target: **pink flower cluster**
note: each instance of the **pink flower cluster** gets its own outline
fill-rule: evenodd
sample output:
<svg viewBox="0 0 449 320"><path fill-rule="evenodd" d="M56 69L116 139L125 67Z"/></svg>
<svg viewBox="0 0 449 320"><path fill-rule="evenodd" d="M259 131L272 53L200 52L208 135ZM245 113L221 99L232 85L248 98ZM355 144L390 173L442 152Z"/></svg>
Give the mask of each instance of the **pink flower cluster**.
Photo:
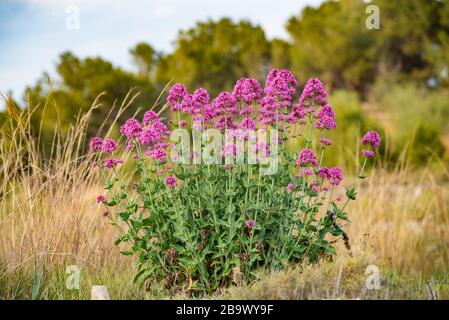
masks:
<svg viewBox="0 0 449 320"><path fill-rule="evenodd" d="M117 159L111 158L106 158L103 162L103 166L108 169L114 168L116 165L121 164L125 161L124 160L120 158L115 158Z"/></svg>
<svg viewBox="0 0 449 320"><path fill-rule="evenodd" d="M300 151L297 158L296 163L297 166L306 166L310 165L313 166L317 166L318 164L317 158L313 150L306 148L304 148L304 149Z"/></svg>
<svg viewBox="0 0 449 320"><path fill-rule="evenodd" d="M329 180L330 184L338 186L343 179L343 173L341 169L337 167L328 168L326 167L320 167L322 168L318 169L317 176L323 179Z"/></svg>
<svg viewBox="0 0 449 320"><path fill-rule="evenodd" d="M112 139L106 139L104 140L100 137L94 137L89 141L89 146L90 150L95 151L101 151L105 153L111 153L117 149L117 143Z"/></svg>
<svg viewBox="0 0 449 320"><path fill-rule="evenodd" d="M185 96L188 94L187 89L182 84L176 83L171 89L167 99L172 111L180 111L181 109L181 105Z"/></svg>
<svg viewBox="0 0 449 320"><path fill-rule="evenodd" d="M302 106L313 106L320 105L322 106L327 104L327 93L323 85L319 79L315 78L313 79L309 79L304 88L300 98L299 103Z"/></svg>
<svg viewBox="0 0 449 320"><path fill-rule="evenodd" d="M331 130L336 128L335 113L332 107L331 106L326 104L319 111L317 115L317 119L315 123L314 122L314 127L320 129Z"/></svg>
<svg viewBox="0 0 449 320"><path fill-rule="evenodd" d="M264 91L266 95L261 102L261 107L259 111L259 121L265 125L272 125L277 122L289 121L290 115L285 115L278 110L289 107L296 91L297 81L292 72L288 70L274 69L268 74Z"/></svg>
<svg viewBox="0 0 449 320"><path fill-rule="evenodd" d="M381 142L381 138L379 134L375 131L368 131L361 140L361 144L364 145L369 145L373 147L373 148L377 148L379 147Z"/></svg>
<svg viewBox="0 0 449 320"><path fill-rule="evenodd" d="M366 150L368 149L362 150L362 152L363 156L367 158L374 158L375 156L375 149L376 149L380 146L381 142L381 138L379 134L375 131L368 131L361 140L361 145L366 146L366 145L370 146L373 150Z"/></svg>
<svg viewBox="0 0 449 320"><path fill-rule="evenodd" d="M236 101L241 101L248 105L253 102L257 102L260 100L262 93L262 89L259 83L255 79L249 78L242 78L237 81L233 91L233 96L238 100Z"/></svg>

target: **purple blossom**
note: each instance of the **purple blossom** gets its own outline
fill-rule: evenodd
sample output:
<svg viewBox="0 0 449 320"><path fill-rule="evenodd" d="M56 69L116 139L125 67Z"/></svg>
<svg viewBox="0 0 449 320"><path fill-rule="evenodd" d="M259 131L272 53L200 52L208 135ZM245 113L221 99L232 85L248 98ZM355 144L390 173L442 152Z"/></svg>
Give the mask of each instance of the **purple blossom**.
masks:
<svg viewBox="0 0 449 320"><path fill-rule="evenodd" d="M250 104L254 101L258 101L260 98L262 93L262 89L259 83L255 79L251 78L240 78L237 82L234 88L233 93L234 97L238 100L245 102L246 104Z"/></svg>
<svg viewBox="0 0 449 320"><path fill-rule="evenodd" d="M221 130L230 129L236 128L236 124L233 122L233 118L229 116L222 116L217 119L219 120L215 122L215 127L218 129L223 129Z"/></svg>
<svg viewBox="0 0 449 320"><path fill-rule="evenodd" d="M292 72L288 70L277 69L273 69L268 73L266 80L266 85L264 91L268 96L272 96L282 101L287 101L289 105L289 103L292 99L295 93L296 89L297 81Z"/></svg>
<svg viewBox="0 0 449 320"><path fill-rule="evenodd" d="M333 109L330 105L324 105L319 111L317 115L317 120L314 125L315 128L322 129L331 130L336 128L335 115L335 113Z"/></svg>
<svg viewBox="0 0 449 320"><path fill-rule="evenodd" d="M167 159L167 153L164 147L165 146L156 146L158 147L148 150L148 153L153 160L160 162L165 162Z"/></svg>
<svg viewBox="0 0 449 320"><path fill-rule="evenodd" d="M144 113L143 120L143 125L146 126L151 123L158 118L157 114L153 111L148 111Z"/></svg>
<svg viewBox="0 0 449 320"><path fill-rule="evenodd" d="M255 130L256 128L256 124L253 119L252 119L249 117L242 120L240 126L245 129L251 130Z"/></svg>
<svg viewBox="0 0 449 320"><path fill-rule="evenodd" d="M152 143L156 143L161 142L164 138L164 137L169 135L171 133L170 132L167 127L163 122L158 119L157 119L146 129L141 132L138 138L140 143L144 145L148 145Z"/></svg>
<svg viewBox="0 0 449 320"><path fill-rule="evenodd" d="M106 153L111 153L117 149L117 143L112 139L106 139L108 140L104 140L102 146L102 151Z"/></svg>
<svg viewBox="0 0 449 320"><path fill-rule="evenodd" d="M306 84L304 88L299 101L300 105L304 106L308 105L309 106L323 105L327 104L327 93L325 90L323 85L319 79L315 78L313 79L309 79Z"/></svg>
<svg viewBox="0 0 449 320"><path fill-rule="evenodd" d="M103 162L103 166L106 168L110 169L114 167L119 164L121 164L125 161L123 159L119 158L114 159L112 158L106 158Z"/></svg>
<svg viewBox="0 0 449 320"><path fill-rule="evenodd" d="M216 107L211 104L207 104L204 109L204 119L206 122L210 122L211 120L217 116L218 112L216 108Z"/></svg>
<svg viewBox="0 0 449 320"><path fill-rule="evenodd" d="M327 138L321 138L319 141L321 142L323 146L328 146L332 145L332 140L331 140Z"/></svg>
<svg viewBox="0 0 449 320"><path fill-rule="evenodd" d="M312 169L310 168L301 168L299 171L300 174L306 176L312 176L314 173Z"/></svg>
<svg viewBox="0 0 449 320"><path fill-rule="evenodd" d="M292 183L288 183L287 188L289 191L293 191L294 189L294 184Z"/></svg>
<svg viewBox="0 0 449 320"><path fill-rule="evenodd" d="M261 143L257 143L255 147L257 153L258 152L263 157L268 157L270 153L270 148L268 144L264 142L259 142Z"/></svg>
<svg viewBox="0 0 449 320"><path fill-rule="evenodd" d="M226 91L223 91L225 92L222 92L213 100L212 104L215 108L217 112L217 115L221 115L236 114L238 113L237 106L237 101L235 97L230 93Z"/></svg>
<svg viewBox="0 0 449 320"><path fill-rule="evenodd" d="M337 167L334 167L329 169L329 179L331 184L336 186L340 184L340 183L343 179L343 173L341 169Z"/></svg>
<svg viewBox="0 0 449 320"><path fill-rule="evenodd" d="M290 116L292 119L299 120L304 118L308 115L310 115L314 113L315 112L315 108L313 107L305 106L299 103L295 105L294 105L292 113L291 112Z"/></svg>
<svg viewBox="0 0 449 320"><path fill-rule="evenodd" d="M361 144L364 145L370 145L374 148L378 148L379 147L381 142L381 138L379 134L375 131L370 131L365 134L365 135L361 140Z"/></svg>
<svg viewBox="0 0 449 320"><path fill-rule="evenodd" d="M103 139L99 137L94 137L90 140L89 145L90 150L94 151L98 151L102 150L103 143Z"/></svg>
<svg viewBox="0 0 449 320"><path fill-rule="evenodd" d="M374 151L370 150L362 150L362 154L367 158L374 158L375 156L375 155Z"/></svg>
<svg viewBox="0 0 449 320"><path fill-rule="evenodd" d="M184 85L178 83L174 85L173 86L169 93L167 100L170 106L172 111L178 111L181 109L181 105L180 100L184 98L188 93Z"/></svg>
<svg viewBox="0 0 449 320"><path fill-rule="evenodd" d="M120 130L122 134L128 138L129 139L135 138L139 136L142 130L142 128L140 122L133 118L130 118L122 125Z"/></svg>
<svg viewBox="0 0 449 320"><path fill-rule="evenodd" d="M246 227L249 229L253 229L255 225L255 221L251 219L249 219L246 224Z"/></svg>
<svg viewBox="0 0 449 320"><path fill-rule="evenodd" d="M205 89L202 88L198 88L194 93L191 99L191 105L189 111L189 113L194 114L201 114L204 110L205 106L208 104L210 97L208 93Z"/></svg>
<svg viewBox="0 0 449 320"><path fill-rule="evenodd" d="M173 176L168 176L165 180L165 185L171 188L175 188L177 184L177 179Z"/></svg>
<svg viewBox="0 0 449 320"><path fill-rule="evenodd" d="M242 107L239 113L242 117L244 115L248 115L252 114L253 110L253 109L251 105L249 105L245 107Z"/></svg>
<svg viewBox="0 0 449 320"><path fill-rule="evenodd" d="M222 149L221 155L225 157L234 156L236 156L237 152L237 146L234 144L230 143L223 145L223 151Z"/></svg>
<svg viewBox="0 0 449 320"><path fill-rule="evenodd" d="M180 106L180 107L184 113L193 113L193 95L191 94L186 94L183 98L182 102Z"/></svg>
<svg viewBox="0 0 449 320"><path fill-rule="evenodd" d="M316 166L318 165L318 162L315 154L311 149L305 148L298 154L298 157L296 161L296 165L299 166L305 166L309 165Z"/></svg>
<svg viewBox="0 0 449 320"><path fill-rule="evenodd" d="M96 199L97 204L98 203L102 203L106 201L106 199L104 195L98 195Z"/></svg>
<svg viewBox="0 0 449 320"><path fill-rule="evenodd" d="M317 176L323 179L329 179L330 177L330 169L326 167L322 167L318 169Z"/></svg>

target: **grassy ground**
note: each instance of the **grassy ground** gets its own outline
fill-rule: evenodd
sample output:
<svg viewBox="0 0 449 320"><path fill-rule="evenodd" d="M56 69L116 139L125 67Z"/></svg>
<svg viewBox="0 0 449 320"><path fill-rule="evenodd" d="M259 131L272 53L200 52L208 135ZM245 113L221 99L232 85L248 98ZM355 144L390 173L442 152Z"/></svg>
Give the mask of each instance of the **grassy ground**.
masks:
<svg viewBox="0 0 449 320"><path fill-rule="evenodd" d="M42 159L38 141L28 134L29 115L23 113L8 133L0 135L0 299L89 299L91 285L107 285L113 299L172 298L160 293L147 294L144 289L132 284L134 270L133 258L122 256L113 244L116 234L114 229L105 222L94 199L103 189L82 150L86 143L85 130L89 115L83 116L64 138L56 132L53 147L54 159L51 163ZM312 266L295 266L285 271L261 275L260 280L249 286L232 288L207 298L251 298L308 299L351 298L427 299L431 292L444 300L449 298L449 175L445 166L438 166L417 171L405 166L392 170L377 169L370 172L370 178L363 182L357 200L349 207L350 224L344 226L350 236L352 258L343 246L334 261ZM66 285L66 269L67 265L76 265L81 268L80 290L67 290ZM380 271L381 285L380 290L367 290L365 284L367 276L365 272L368 265L377 265ZM121 110L127 107L129 101L122 105ZM346 184L352 184L349 176Z"/></svg>

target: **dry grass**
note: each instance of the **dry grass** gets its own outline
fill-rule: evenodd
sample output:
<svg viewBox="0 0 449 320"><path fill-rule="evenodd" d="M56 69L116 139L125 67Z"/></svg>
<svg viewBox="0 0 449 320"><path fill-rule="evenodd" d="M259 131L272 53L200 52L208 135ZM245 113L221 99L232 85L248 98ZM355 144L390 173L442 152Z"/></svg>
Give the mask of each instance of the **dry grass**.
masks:
<svg viewBox="0 0 449 320"><path fill-rule="evenodd" d="M29 298L35 255L44 255L45 271L42 298L88 298L88 288L76 295L64 290L64 265L77 264L86 270L86 286L101 281L116 289L115 298L143 298L142 291L131 284L133 269L130 258L121 256L113 244L116 236L115 229L106 224L94 199L102 190L97 174L91 167L89 157L83 152L87 142L86 130L91 114L99 105L97 100L88 113L79 117L77 123L63 136L56 124L51 162L45 161L39 148L39 141L30 135L30 119L32 111L16 115L11 128L0 133L0 298ZM343 253L335 262L300 270L296 269L266 276L255 287L234 289L234 297L262 297L257 289L268 285L276 292L266 297L289 298L347 298L370 297L359 290L364 281L364 272L367 265L374 263L387 273L402 277L413 276L415 280L447 275L449 267L449 191L447 174L437 174L429 169L418 172L405 168L393 172L377 169L370 174L370 178L363 182L357 200L349 208L351 223L346 226L353 248L353 259ZM118 116L132 103L134 97L129 95L118 109ZM352 274L352 278L342 278L336 288L335 283L342 271L344 275ZM309 281L301 280L298 274L307 275ZM108 126L115 124L116 118L108 121ZM402 291L396 297L408 297ZM283 287L282 283L288 284L288 288ZM416 297L425 297L420 293Z"/></svg>

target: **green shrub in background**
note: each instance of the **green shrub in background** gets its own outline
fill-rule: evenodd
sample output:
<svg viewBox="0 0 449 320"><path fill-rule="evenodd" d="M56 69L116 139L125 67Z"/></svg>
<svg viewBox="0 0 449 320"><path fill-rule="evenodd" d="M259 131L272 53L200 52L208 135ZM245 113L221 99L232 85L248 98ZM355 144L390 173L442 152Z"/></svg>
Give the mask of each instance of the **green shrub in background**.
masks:
<svg viewBox="0 0 449 320"><path fill-rule="evenodd" d="M426 163L435 156L440 158L444 156L445 148L442 141L443 136L449 132L449 91L441 90L437 91L433 91L427 88L420 87L413 83L397 83L393 77L379 81L373 86L370 96L370 104L376 107L378 111L384 114L386 119L384 125L390 128L389 134L391 141L392 154L393 158L399 158L404 151L407 160L414 165L422 165Z"/></svg>

